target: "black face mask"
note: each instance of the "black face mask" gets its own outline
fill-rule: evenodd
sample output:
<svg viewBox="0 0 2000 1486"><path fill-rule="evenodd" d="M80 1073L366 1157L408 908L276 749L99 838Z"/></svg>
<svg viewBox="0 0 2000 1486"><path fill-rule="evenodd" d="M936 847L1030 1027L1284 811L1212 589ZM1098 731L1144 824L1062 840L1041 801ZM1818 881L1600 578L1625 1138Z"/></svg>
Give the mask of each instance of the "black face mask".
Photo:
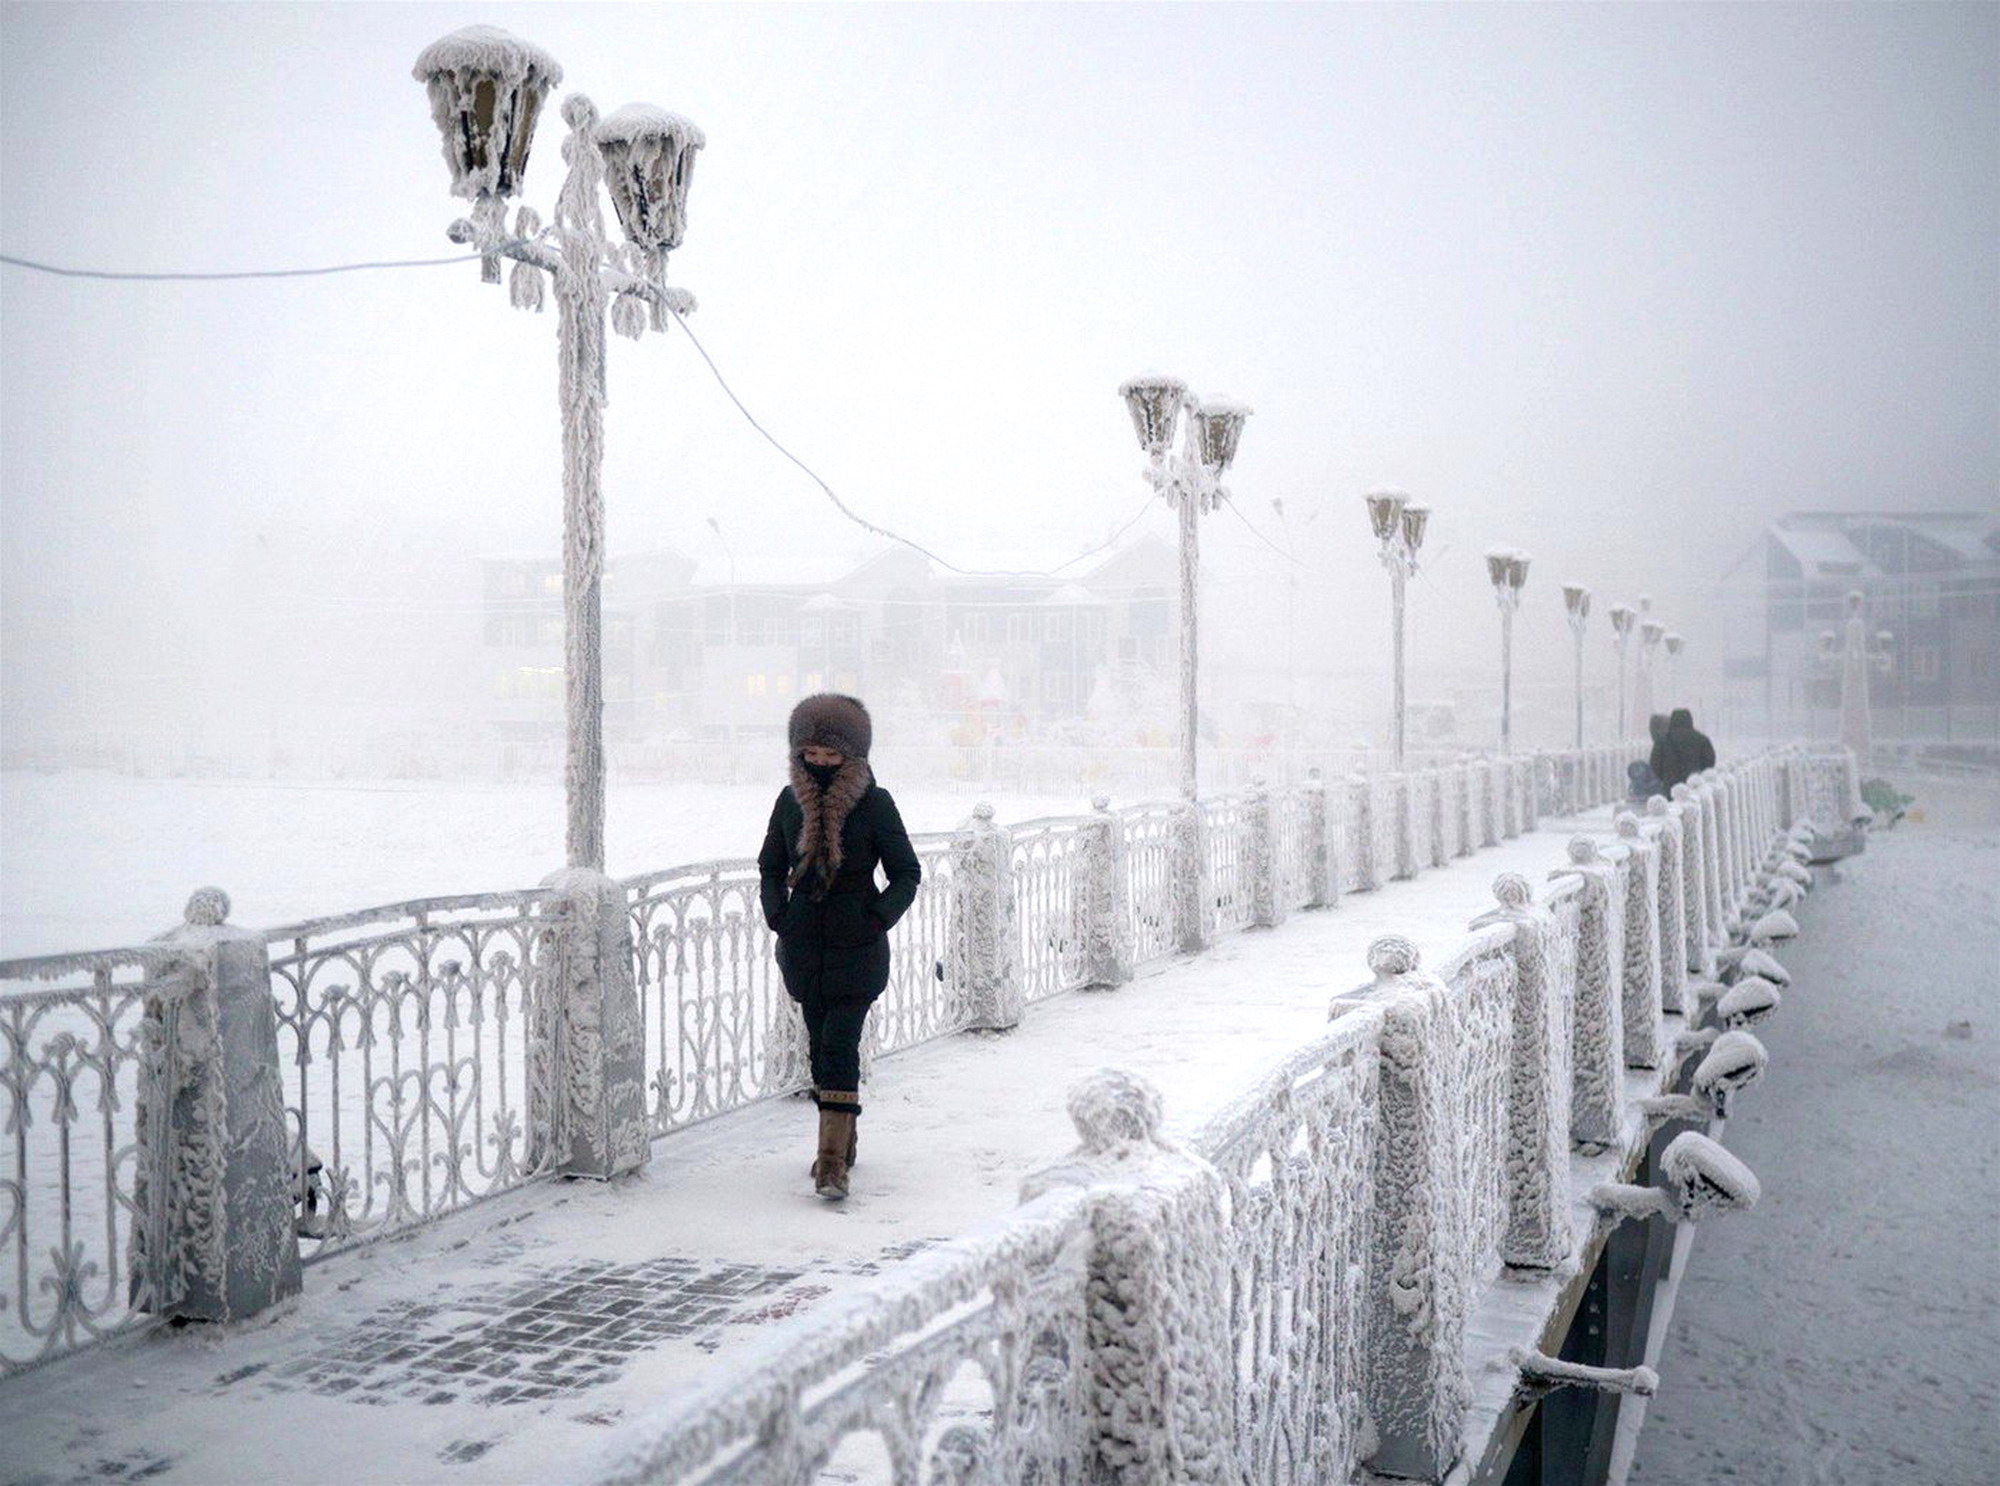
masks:
<svg viewBox="0 0 2000 1486"><path fill-rule="evenodd" d="M805 771L815 782L822 791L830 788L841 766L820 764L801 761Z"/></svg>

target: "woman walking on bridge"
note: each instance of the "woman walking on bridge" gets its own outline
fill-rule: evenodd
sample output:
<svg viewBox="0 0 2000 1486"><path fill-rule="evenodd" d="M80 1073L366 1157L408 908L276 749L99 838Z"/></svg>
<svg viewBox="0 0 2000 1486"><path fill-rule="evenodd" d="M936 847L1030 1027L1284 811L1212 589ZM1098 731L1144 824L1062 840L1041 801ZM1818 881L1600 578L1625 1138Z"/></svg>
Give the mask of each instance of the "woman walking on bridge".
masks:
<svg viewBox="0 0 2000 1486"><path fill-rule="evenodd" d="M891 794L876 784L868 763L873 723L857 698L824 692L801 700L787 725L791 780L776 799L759 859L763 916L777 937L776 958L787 992L800 1006L807 1030L820 1130L812 1175L818 1195L831 1201L846 1197L857 1148L859 1050L868 1010L887 985L891 963L887 932L911 905L921 879L920 865ZM886 876L886 888L875 883L878 865Z"/></svg>

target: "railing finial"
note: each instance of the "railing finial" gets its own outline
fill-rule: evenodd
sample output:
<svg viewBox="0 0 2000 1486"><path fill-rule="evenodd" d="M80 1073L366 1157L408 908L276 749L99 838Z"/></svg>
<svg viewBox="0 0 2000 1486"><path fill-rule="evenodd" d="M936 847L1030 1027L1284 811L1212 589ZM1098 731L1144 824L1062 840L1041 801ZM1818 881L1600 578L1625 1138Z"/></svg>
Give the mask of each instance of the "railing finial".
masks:
<svg viewBox="0 0 2000 1486"><path fill-rule="evenodd" d="M222 888L210 885L196 889L190 896L184 910L184 922L189 926L212 927L225 924L232 907L229 896Z"/></svg>

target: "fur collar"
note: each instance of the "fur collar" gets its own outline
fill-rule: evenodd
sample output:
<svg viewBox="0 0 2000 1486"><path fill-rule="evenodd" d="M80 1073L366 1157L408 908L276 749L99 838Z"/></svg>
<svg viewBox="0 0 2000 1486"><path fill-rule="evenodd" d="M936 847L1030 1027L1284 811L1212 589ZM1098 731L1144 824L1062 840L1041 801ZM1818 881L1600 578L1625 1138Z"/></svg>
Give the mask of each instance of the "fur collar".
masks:
<svg viewBox="0 0 2000 1486"><path fill-rule="evenodd" d="M848 756L835 774L832 785L823 791L805 767L800 756L794 754L790 765L790 785L804 816L798 847L798 859L790 874L789 885L795 889L810 871L815 874L822 890L830 883L842 862L841 833L848 815L873 784L872 773L865 758Z"/></svg>

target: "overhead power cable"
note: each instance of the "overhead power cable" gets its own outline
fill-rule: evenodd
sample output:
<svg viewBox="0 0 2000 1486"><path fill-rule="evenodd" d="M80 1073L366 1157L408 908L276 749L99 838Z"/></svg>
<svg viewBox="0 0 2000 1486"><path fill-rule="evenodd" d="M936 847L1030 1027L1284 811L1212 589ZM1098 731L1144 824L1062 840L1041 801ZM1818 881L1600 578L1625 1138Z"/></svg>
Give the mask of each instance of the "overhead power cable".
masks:
<svg viewBox="0 0 2000 1486"><path fill-rule="evenodd" d="M433 259L371 261L302 268L201 272L133 272L84 269L51 264L0 253L0 263L16 267L63 277L100 280L149 282L247 280L309 277L364 271L451 265L472 261L488 255L477 253Z"/></svg>

